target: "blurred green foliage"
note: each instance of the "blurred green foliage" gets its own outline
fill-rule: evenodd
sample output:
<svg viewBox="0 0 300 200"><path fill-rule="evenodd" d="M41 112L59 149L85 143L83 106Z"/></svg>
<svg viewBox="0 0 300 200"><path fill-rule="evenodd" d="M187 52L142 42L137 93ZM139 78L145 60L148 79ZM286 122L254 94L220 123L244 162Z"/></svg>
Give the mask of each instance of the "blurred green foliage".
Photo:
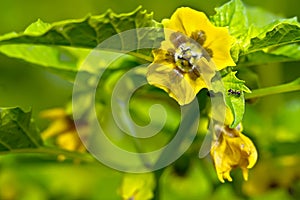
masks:
<svg viewBox="0 0 300 200"><path fill-rule="evenodd" d="M249 181L244 183L237 175L233 174L235 181L232 183L220 184L217 179L211 163L207 159L191 162L184 158L179 159L173 167L169 167L162 177L162 199L222 199L226 198L235 199L300 199L300 157L298 153L300 149L300 130L298 125L300 114L300 96L299 92L264 97L247 105L244 121L245 132L253 139L259 150L259 162L250 173ZM56 158L28 155L8 156L0 156L0 199L33 199L118 199L117 190L121 185L122 174L99 164L74 164L73 161L53 162ZM51 22L74 18L81 18L89 14L100 14L110 8L117 13L133 11L138 5L142 5L146 10L154 12L154 18L158 21L171 15L177 7L186 6L205 11L209 15L214 13L213 8L222 5L227 0L212 0L208 1L190 0L158 0L129 0L125 2L121 0L108 1L98 0L75 1L71 0L49 0L45 1L27 0L1 0L0 5L0 34L15 31L22 31L31 23L39 18L47 22ZM47 123L38 118L38 113L45 108L61 106L67 103L72 93L72 85L53 74L26 62L0 55L0 107L13 106L20 106L24 108L33 107L33 117L37 119L37 124L43 129ZM299 62L289 62L291 63L270 64L262 66L255 66L250 69L246 67L238 71L238 77L246 81L252 89L258 86L265 87L288 82L298 78L300 73ZM267 0L263 1L253 0L243 0L249 5L258 6L280 15L287 17L300 16L297 0ZM194 149L190 149L188 156L197 156ZM256 73L257 77L248 78L251 71ZM259 80L258 84L254 79Z"/></svg>

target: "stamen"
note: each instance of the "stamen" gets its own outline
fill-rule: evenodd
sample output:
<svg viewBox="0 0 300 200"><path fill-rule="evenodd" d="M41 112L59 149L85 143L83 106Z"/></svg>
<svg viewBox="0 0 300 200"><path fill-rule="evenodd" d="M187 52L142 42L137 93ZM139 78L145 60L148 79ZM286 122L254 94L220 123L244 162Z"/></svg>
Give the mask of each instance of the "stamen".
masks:
<svg viewBox="0 0 300 200"><path fill-rule="evenodd" d="M204 43L206 39L206 35L204 31L200 30L201 31L196 31L192 32L191 37L193 39L197 42L202 46Z"/></svg>
<svg viewBox="0 0 300 200"><path fill-rule="evenodd" d="M193 69L194 64L195 66L195 61L202 56L202 53L200 51L196 51L198 50L198 47L191 43L183 43L177 48L175 52L174 57L176 64L181 71L187 73L187 72L191 72Z"/></svg>
<svg viewBox="0 0 300 200"><path fill-rule="evenodd" d="M213 57L213 51L209 48L205 48L206 51L211 58Z"/></svg>

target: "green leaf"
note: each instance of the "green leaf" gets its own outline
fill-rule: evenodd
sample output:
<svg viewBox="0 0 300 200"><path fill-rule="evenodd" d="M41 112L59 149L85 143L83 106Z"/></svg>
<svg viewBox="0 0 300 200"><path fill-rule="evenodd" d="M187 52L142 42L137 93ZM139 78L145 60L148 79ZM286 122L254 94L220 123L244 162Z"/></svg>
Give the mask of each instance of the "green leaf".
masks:
<svg viewBox="0 0 300 200"><path fill-rule="evenodd" d="M299 45L297 44L290 44L286 45L282 45L277 47L272 47L263 49L240 57L239 64L246 65L256 65L268 63L293 61L300 60ZM247 6L247 13L248 21L252 24L249 31L248 35L248 39L256 37L267 27L271 26L277 23L281 21L283 22L285 19L282 18L259 7L253 7ZM290 21L288 18L286 21ZM250 39L249 43L247 44L250 45ZM294 20L296 19L291 19Z"/></svg>
<svg viewBox="0 0 300 200"><path fill-rule="evenodd" d="M70 81L74 79L79 68L90 51L91 50L81 48L77 48L58 46L45 46L41 45L19 44L11 44L7 45L0 45L0 52L5 53L7 56L22 59L28 62L36 64L46 68L48 70L53 72L57 72L60 76Z"/></svg>
<svg viewBox="0 0 300 200"><path fill-rule="evenodd" d="M89 162L93 162L95 160L88 154L84 153L72 152L57 148L53 147L48 147L44 146L43 140L41 138L40 133L31 116L31 111L26 112L18 108L0 108L0 154L15 153L15 154L22 153L45 154L54 156L53 159L56 160L58 155L63 155L67 158L71 159L75 159Z"/></svg>
<svg viewBox="0 0 300 200"><path fill-rule="evenodd" d="M277 20L271 24L268 25L262 28L257 36L251 38L250 43L250 45L245 49L243 54L247 54L258 51L268 48L297 43L300 41L300 25L296 18L292 18L290 19L285 19Z"/></svg>
<svg viewBox="0 0 300 200"><path fill-rule="evenodd" d="M244 43L244 54L248 54L252 52L263 50L264 51L268 51L272 50L276 45L276 47L284 45L296 43L299 39L299 29L300 25L296 17L288 19L280 17L274 14L262 9L258 7L247 7L247 15L248 21L251 26L249 26L249 30L247 34L247 39Z"/></svg>
<svg viewBox="0 0 300 200"><path fill-rule="evenodd" d="M243 3L239 0L233 0L216 9L215 7L216 13L215 15L211 17L212 22L217 26L222 27L228 27L231 35L237 38L242 37L245 32L247 32L248 26L248 20L246 12L246 9Z"/></svg>
<svg viewBox="0 0 300 200"><path fill-rule="evenodd" d="M233 0L216 9L216 14L210 18L216 26L228 27L230 34L236 38L236 40L232 47L231 52L233 58L241 64L248 65L272 62L292 61L300 59L299 54L295 53L298 49L298 47L289 45L298 43L300 40L300 25L296 18L285 19L275 15L258 7L252 7L244 5L240 0ZM292 48L293 55L290 55L287 50ZM283 48L278 50L274 47L279 48Z"/></svg>
<svg viewBox="0 0 300 200"><path fill-rule="evenodd" d="M38 19L37 22L33 23L29 26L28 26L24 32L26 34L30 34L35 35L33 34L39 35L41 33L45 32L52 27L51 26L49 23L44 23L42 20Z"/></svg>
<svg viewBox="0 0 300 200"><path fill-rule="evenodd" d="M240 66L241 65L258 65L262 64L280 62L284 62L295 61L300 60L300 46L297 44L293 44L289 45L286 45L274 48L267 49L255 52L241 57L239 61Z"/></svg>
<svg viewBox="0 0 300 200"><path fill-rule="evenodd" d="M215 7L216 13L214 16L211 16L211 20L216 26L223 27L228 27L230 35L235 36L236 40L231 50L231 54L235 62L237 62L239 58L240 50L241 49L247 35L248 27L248 21L246 8L242 2L241 0L233 0L216 9Z"/></svg>
<svg viewBox="0 0 300 200"><path fill-rule="evenodd" d="M38 131L31 117L31 112L25 112L18 108L6 108L4 109L0 109L0 152L7 151L12 151L18 149L37 148L43 145L43 143L41 139Z"/></svg>
<svg viewBox="0 0 300 200"><path fill-rule="evenodd" d="M256 34L260 32L260 29L272 23L276 20L279 20L283 18L281 17L261 8L262 7L250 6L246 5L246 11L248 22L248 24L251 24L251 33Z"/></svg>
<svg viewBox="0 0 300 200"><path fill-rule="evenodd" d="M116 14L109 10L104 14L97 16L89 16L82 19L72 20L68 20L54 23L50 25L39 20L28 27L24 33L15 34L14 32L0 37L0 45L9 44L34 44L71 46L76 47L95 48L100 43L112 36L127 30L146 27L161 27L161 24L153 20L153 13L148 14L148 13L140 7L130 13L120 14ZM144 33L137 33L137 38L142 39Z"/></svg>
<svg viewBox="0 0 300 200"><path fill-rule="evenodd" d="M104 14L96 16L89 16L82 19L68 20L51 24L46 23L39 20L31 25L22 33L10 33L0 37L0 52L9 56L25 60L52 69L58 73L67 74L68 77L73 76L72 73L78 71L80 65L84 59L92 49L96 48L98 44L111 37L127 30L148 27L153 27L143 31L138 30L135 34L136 38L135 45L139 48L140 43L145 39L148 45L150 41L153 46L158 46L163 38L163 32L154 28L161 27L161 24L153 20L153 13L148 13L140 7L130 13L120 14L116 14L109 10ZM141 49L134 52L134 55L143 59L151 59L151 49ZM121 44L116 44L123 48L127 48L128 39L120 37Z"/></svg>
<svg viewBox="0 0 300 200"><path fill-rule="evenodd" d="M60 45L93 48L106 39L111 36L127 30L145 27L158 27L161 25L153 20L153 13L148 14L148 13L140 7L133 12L124 14L116 14L110 10L101 15L95 16L90 16L80 19L69 20L53 23L52 25L45 23L40 20L32 24L26 29L24 33L5 35L0 38L0 44L14 44L18 43L37 44Z"/></svg>
<svg viewBox="0 0 300 200"><path fill-rule="evenodd" d="M230 127L233 128L235 127L242 121L245 109L245 103L244 92L250 93L251 92L247 87L245 84L245 81L241 80L236 77L236 70L235 72L231 71L233 72L229 72L226 76L222 78L226 91L225 98L226 105L230 108L234 117L234 120Z"/></svg>

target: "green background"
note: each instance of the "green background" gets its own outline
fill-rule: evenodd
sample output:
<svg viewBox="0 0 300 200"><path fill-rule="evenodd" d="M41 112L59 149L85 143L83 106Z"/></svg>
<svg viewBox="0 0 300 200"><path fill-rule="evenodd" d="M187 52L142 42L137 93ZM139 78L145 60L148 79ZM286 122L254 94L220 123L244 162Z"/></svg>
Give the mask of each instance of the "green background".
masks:
<svg viewBox="0 0 300 200"><path fill-rule="evenodd" d="M210 164L207 169L203 169L203 164L192 172L181 189L176 188L176 183L184 180L172 176L164 179L165 199L173 199L172 195L177 196L176 190L181 191L183 195L177 198L184 198L185 192L192 196L187 199L196 199L200 196L204 199L208 198L222 199L226 196L231 199L242 199L250 197L254 199L295 199L300 198L300 188L299 155L300 134L298 124L300 115L299 92L275 95L263 98L254 104L247 105L244 123L245 132L253 138L258 148L260 157L257 166L250 173L250 181L241 185L240 174L233 177L237 180L232 184L219 184L216 179L204 178L215 173ZM95 165L83 164L74 166L72 162L55 163L52 158L27 155L28 156L0 156L0 198L39 199L117 199L117 189L121 182L122 175L99 164ZM48 23L74 18L81 18L89 14L100 14L110 8L117 13L130 12L140 5L149 11L154 11L154 18L158 21L164 18L169 18L176 8L182 6L187 6L204 11L210 15L214 14L214 9L228 1L222 0L135 0L112 0L108 1L96 0L75 1L71 0L47 0L43 1L29 0L0 0L0 34L14 31L21 32L30 24L39 18ZM0 54L0 107L19 106L26 108L32 107L34 116L42 130L46 124L38 118L39 111L48 108L64 105L70 98L72 90L71 84L37 66L24 61L10 58ZM292 81L300 75L299 61L294 63L274 64L252 67L253 72L258 75L260 86L265 87ZM248 5L259 6L284 17L300 16L299 0L244 0Z"/></svg>

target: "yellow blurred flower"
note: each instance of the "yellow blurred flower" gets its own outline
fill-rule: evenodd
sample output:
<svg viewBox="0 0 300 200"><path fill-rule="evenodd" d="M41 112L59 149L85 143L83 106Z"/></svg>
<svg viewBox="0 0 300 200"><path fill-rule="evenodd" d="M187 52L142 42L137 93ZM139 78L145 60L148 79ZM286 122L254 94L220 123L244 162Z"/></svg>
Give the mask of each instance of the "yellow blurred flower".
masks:
<svg viewBox="0 0 300 200"><path fill-rule="evenodd" d="M218 135L212 143L211 156L213 160L219 180L223 183L225 178L229 181L233 181L230 175L230 171L235 168L240 167L242 170L244 179L248 181L248 169L253 167L257 160L257 152L255 147L251 140L247 137L241 133L241 125L234 129L232 129L227 126L223 126L215 125L215 131L220 133Z"/></svg>
<svg viewBox="0 0 300 200"><path fill-rule="evenodd" d="M253 178L247 182L243 184L243 189L244 193L250 196L258 196L271 191L269 190L276 189L285 190L291 192L294 188L293 187L297 184L297 180L299 180L300 174L300 167L299 169L300 161L300 156L297 154L277 156L266 155L270 152L267 152L263 159L257 164L256 168L252 171ZM285 176L278 175L279 173Z"/></svg>
<svg viewBox="0 0 300 200"><path fill-rule="evenodd" d="M155 177L153 173L147 173L143 174L125 174L123 178L122 184L119 190L119 194L121 195L123 200L149 200L153 198L153 191L155 187Z"/></svg>
<svg viewBox="0 0 300 200"><path fill-rule="evenodd" d="M42 137L45 141L46 140L50 138L55 138L55 141L56 145L63 149L70 151L72 151L85 152L86 150L79 137L76 131L76 128L74 122L71 117L67 114L65 110L61 108L56 108L54 109L46 110L41 113L41 117L44 118L52 120L52 122L48 128L42 132ZM63 159L62 155L60 158Z"/></svg>
<svg viewBox="0 0 300 200"><path fill-rule="evenodd" d="M204 13L185 7L177 9L169 20L163 20L163 24L165 29L165 36L166 40L161 43L161 48L153 51L154 60L148 67L147 79L149 83L158 87L164 90L182 106L191 102L202 88L209 88L209 83L214 75L216 70L220 70L228 66L236 66L230 55L230 49L234 39L229 35L227 27L215 27L209 20Z"/></svg>

